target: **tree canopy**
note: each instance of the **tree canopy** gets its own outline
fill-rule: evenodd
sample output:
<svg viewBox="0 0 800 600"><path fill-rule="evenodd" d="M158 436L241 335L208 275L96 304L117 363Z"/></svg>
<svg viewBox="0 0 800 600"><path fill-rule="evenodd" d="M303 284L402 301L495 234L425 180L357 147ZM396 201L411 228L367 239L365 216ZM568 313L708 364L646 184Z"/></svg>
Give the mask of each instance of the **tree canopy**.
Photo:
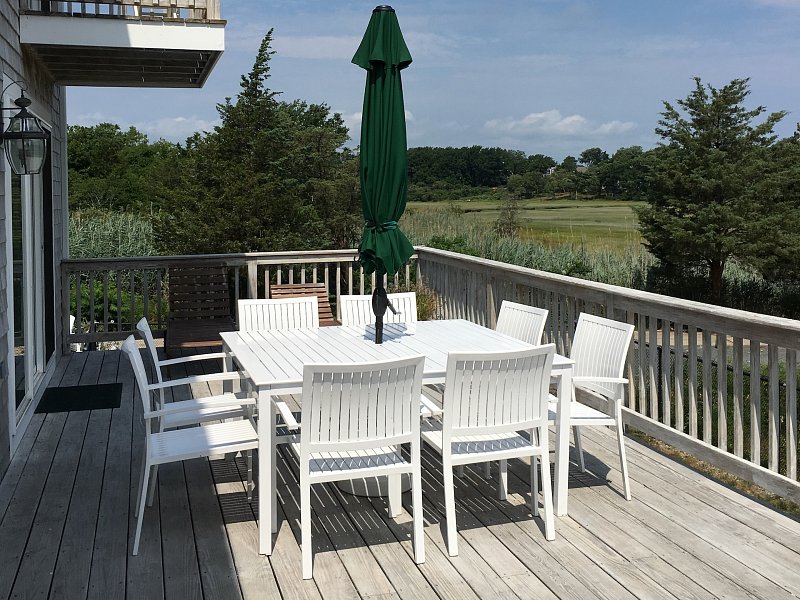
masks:
<svg viewBox="0 0 800 600"><path fill-rule="evenodd" d="M641 231L649 250L660 260L665 271L673 278L690 269L700 269L708 274L712 297L717 302L721 302L723 269L730 259L765 270L774 270L774 255L785 253L786 247L796 247L799 229L787 226L797 219L797 163L791 164L797 145L791 142L777 144L773 128L787 114L781 111L768 114L762 121L755 121L767 111L763 106L747 109L743 104L750 93L748 79L736 79L720 88L704 84L696 77L694 90L674 105L666 101L656 132L662 139L662 145L652 152L650 203L638 212ZM782 216L776 216L777 208L781 208Z"/></svg>

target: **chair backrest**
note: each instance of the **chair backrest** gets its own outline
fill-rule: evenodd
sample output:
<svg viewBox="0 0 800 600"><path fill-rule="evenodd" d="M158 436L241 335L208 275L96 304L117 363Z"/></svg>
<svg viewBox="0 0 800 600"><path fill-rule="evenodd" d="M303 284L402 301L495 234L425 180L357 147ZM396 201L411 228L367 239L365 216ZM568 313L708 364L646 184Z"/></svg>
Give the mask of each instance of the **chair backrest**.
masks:
<svg viewBox="0 0 800 600"><path fill-rule="evenodd" d="M315 328L319 327L318 301L316 296L304 296L291 298L275 299L239 300L237 310L237 323L239 331L254 331L300 329Z"/></svg>
<svg viewBox="0 0 800 600"><path fill-rule="evenodd" d="M420 439L420 397L424 359L422 355L393 360L363 363L333 364L309 364L304 366L303 373L301 447L301 459L314 452L360 450L409 442Z"/></svg>
<svg viewBox="0 0 800 600"><path fill-rule="evenodd" d="M339 300L342 325L362 325L374 323L375 317L372 308L372 295L342 295ZM387 308L384 318L384 323L412 323L417 321L417 305L415 292L386 294L399 314L395 314Z"/></svg>
<svg viewBox="0 0 800 600"><path fill-rule="evenodd" d="M308 296L316 296L318 301L319 325L337 325L339 324L333 316L327 287L324 282L318 282L316 283L282 284L270 285L269 295L270 299L290 298Z"/></svg>
<svg viewBox="0 0 800 600"><path fill-rule="evenodd" d="M140 352L133 335L131 335L122 343L122 350L127 356L130 361L137 385L144 412L152 411L148 380ZM151 425L149 419L145 419L145 425L147 434L151 434Z"/></svg>
<svg viewBox="0 0 800 600"><path fill-rule="evenodd" d="M230 319L230 294L226 272L220 267L183 267L169 269L169 320L216 319Z"/></svg>
<svg viewBox="0 0 800 600"><path fill-rule="evenodd" d="M533 345L541 345L543 333L549 310L504 300L501 307L496 326L496 331L516 338Z"/></svg>
<svg viewBox="0 0 800 600"><path fill-rule="evenodd" d="M137 330L144 341L152 361L153 368L155 372L156 378L159 383L163 383L163 377L160 366L154 337L146 317L143 317L136 325Z"/></svg>
<svg viewBox="0 0 800 600"><path fill-rule="evenodd" d="M444 447L449 449L451 437L463 435L500 433L530 429L546 425L548 417L547 404L551 370L555 352L555 344L551 344L520 351L486 352L465 352L449 353L448 358L443 402L444 414L443 423Z"/></svg>
<svg viewBox="0 0 800 600"><path fill-rule="evenodd" d="M633 325L581 312L571 346L570 357L576 362L573 371L574 376L623 377L627 355L634 331ZM618 384L595 384L581 383L581 386L611 398L620 393Z"/></svg>

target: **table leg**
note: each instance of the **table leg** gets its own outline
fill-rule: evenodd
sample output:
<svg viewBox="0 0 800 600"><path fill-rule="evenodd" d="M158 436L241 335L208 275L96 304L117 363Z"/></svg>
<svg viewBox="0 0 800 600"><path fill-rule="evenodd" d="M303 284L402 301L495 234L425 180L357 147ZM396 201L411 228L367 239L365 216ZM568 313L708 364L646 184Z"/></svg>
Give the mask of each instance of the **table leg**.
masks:
<svg viewBox="0 0 800 600"><path fill-rule="evenodd" d="M258 395L258 411L260 416L258 423L259 456L258 467L258 505L259 553L267 555L272 554L272 533L276 528L277 514L275 502L275 483L274 426L275 420L269 391L259 390Z"/></svg>
<svg viewBox="0 0 800 600"><path fill-rule="evenodd" d="M562 369L560 373L558 388L558 406L556 415L555 472L554 506L555 514L559 516L567 516L569 453L570 418L572 395L572 386L571 369Z"/></svg>

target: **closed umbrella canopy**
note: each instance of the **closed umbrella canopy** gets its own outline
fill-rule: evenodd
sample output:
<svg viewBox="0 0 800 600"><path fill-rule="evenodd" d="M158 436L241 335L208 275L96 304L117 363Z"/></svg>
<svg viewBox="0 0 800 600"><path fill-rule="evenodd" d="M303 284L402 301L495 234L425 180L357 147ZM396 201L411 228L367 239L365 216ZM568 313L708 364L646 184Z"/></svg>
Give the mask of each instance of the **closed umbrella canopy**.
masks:
<svg viewBox="0 0 800 600"><path fill-rule="evenodd" d="M359 250L359 259L366 273L386 274L393 276L412 256L414 248L396 224L405 210L407 195L407 145L401 71L413 61L403 38L395 12L390 6L379 6L374 10L362 41L351 62L367 70L362 116L360 147L360 176L362 209L365 220L365 227Z"/></svg>

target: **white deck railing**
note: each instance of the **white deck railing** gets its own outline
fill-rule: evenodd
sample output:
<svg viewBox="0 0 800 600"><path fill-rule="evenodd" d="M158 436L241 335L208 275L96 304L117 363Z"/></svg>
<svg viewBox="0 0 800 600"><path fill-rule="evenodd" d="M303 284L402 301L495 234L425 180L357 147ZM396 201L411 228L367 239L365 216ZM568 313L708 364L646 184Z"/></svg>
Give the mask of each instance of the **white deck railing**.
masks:
<svg viewBox="0 0 800 600"><path fill-rule="evenodd" d="M416 268L408 267L396 281L402 286L421 282L439 296L438 317L464 318L493 328L503 298L548 308L549 316L545 337L567 354L577 318L582 310L633 323L636 327L628 365L630 384L625 418L629 424L693 455L784 496L800 501L798 474L797 354L800 349L800 321L746 312L548 273L421 246L417 251ZM240 297L264 297L267 283L326 282L332 300L349 293L369 293L375 279L364 275L356 261L356 250L171 257L121 258L62 261L64 322L73 314L82 325L82 331L64 336L63 344L123 339L141 316L147 315L159 333L163 332L168 314L168 268L217 264L228 269L233 303Z"/></svg>
<svg viewBox="0 0 800 600"><path fill-rule="evenodd" d="M567 354L578 315L584 310L635 324L636 329L628 366L630 384L626 415L633 426L724 469L796 501L800 500L800 487L797 483L798 467L797 353L800 348L800 321L751 313L568 277L429 248L418 248L418 274L423 283L440 295L442 318L462 318L493 327L503 298L548 308L550 312L545 338Z"/></svg>
<svg viewBox="0 0 800 600"><path fill-rule="evenodd" d="M20 7L22 11L54 15L87 16L103 16L127 18L136 18L147 17L186 20L217 20L221 19L220 8L220 0L107 0L85 1L29 0L21 0Z"/></svg>

